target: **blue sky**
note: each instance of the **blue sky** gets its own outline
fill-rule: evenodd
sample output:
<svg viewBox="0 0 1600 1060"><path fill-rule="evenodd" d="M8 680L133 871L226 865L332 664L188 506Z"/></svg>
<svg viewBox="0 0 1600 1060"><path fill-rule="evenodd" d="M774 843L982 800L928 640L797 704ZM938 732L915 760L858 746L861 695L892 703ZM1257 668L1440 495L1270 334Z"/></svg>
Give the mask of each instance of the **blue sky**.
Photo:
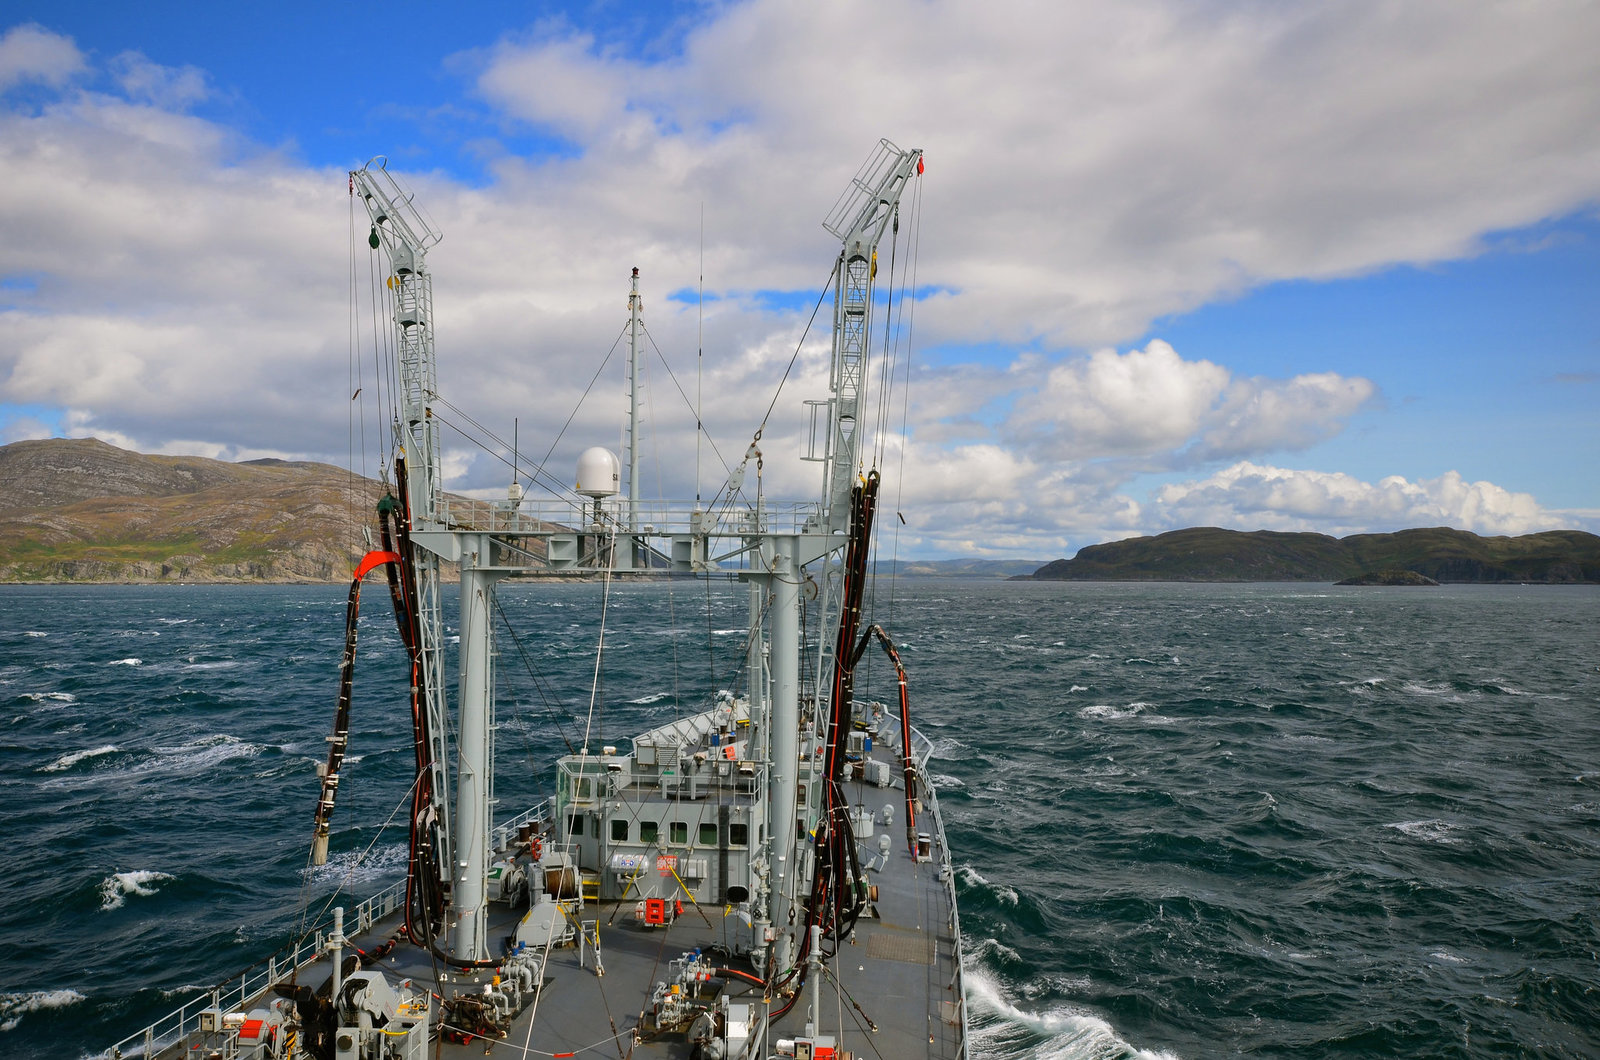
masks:
<svg viewBox="0 0 1600 1060"><path fill-rule="evenodd" d="M434 255L441 389L484 422L560 425L617 333L629 266L642 266L649 328L682 380L701 361L705 416L724 451L741 452L790 358L836 249L819 221L878 136L925 149L929 161L896 263L916 262L915 351L904 477L910 554L1056 557L1097 541L1197 524L1347 533L1443 523L1492 534L1600 524L1600 169L1600 89L1586 42L1600 38L1600 14L1587 4L1505 9L1430 2L1061 4L1056 8L892 0L872 8L763 1L731 4L474 4L445 16L434 6L11 3L0 17L0 317L0 439L91 434L142 451L351 460L348 227L342 172L383 153L446 231ZM811 493L800 398L822 396L825 352L814 331L768 433L769 488ZM692 419L664 374L651 382L661 491L690 494L695 478L669 452L692 445ZM620 364L575 417L570 444L617 444ZM499 463L458 444L448 460L456 489L496 489Z"/></svg>

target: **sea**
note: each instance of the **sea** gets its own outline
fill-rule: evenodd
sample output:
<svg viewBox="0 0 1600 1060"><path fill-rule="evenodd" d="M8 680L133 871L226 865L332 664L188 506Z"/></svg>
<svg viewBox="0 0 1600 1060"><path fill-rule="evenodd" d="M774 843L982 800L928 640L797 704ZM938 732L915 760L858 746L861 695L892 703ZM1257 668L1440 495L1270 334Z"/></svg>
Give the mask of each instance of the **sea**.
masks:
<svg viewBox="0 0 1600 1060"><path fill-rule="evenodd" d="M932 770L956 862L973 1056L998 1058L1409 1057L1597 1057L1600 1042L1600 587L1339 588L1325 585L1034 583L906 579L877 585L873 614L895 636L910 675L913 720L934 742ZM411 750L401 653L386 592L374 584L361 623L348 763L327 866L309 868L312 813L336 699L346 591L338 586L0 587L0 953L0 1057L90 1057L287 943L307 917L335 902L353 903L403 874ZM570 744L618 742L742 683L746 586L715 583L503 585L496 743L500 809L507 815L550 794L550 760ZM891 697L891 671L871 662L869 694ZM607 631L603 666L593 666L602 608Z"/></svg>

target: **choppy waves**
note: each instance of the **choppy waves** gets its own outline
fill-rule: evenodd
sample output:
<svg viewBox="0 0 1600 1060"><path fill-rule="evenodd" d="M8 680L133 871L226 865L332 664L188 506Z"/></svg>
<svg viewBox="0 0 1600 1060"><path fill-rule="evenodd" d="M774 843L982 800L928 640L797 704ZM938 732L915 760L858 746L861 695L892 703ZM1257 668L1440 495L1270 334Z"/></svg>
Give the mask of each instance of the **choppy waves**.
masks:
<svg viewBox="0 0 1600 1060"><path fill-rule="evenodd" d="M1600 1056L1600 993L1594 989L1594 910L1600 907L1598 717L1592 636L1600 595L1586 588L1431 591L1426 598L1286 586L986 585L900 582L892 633L909 643L913 723L934 739L932 767L956 864L975 1056L1023 1060L1213 1056L1503 1056L1538 1048L1549 1057ZM286 911L373 892L404 873L410 758L403 675L374 654L358 675L348 767L328 865L305 867L316 767L332 715L345 600L340 589L61 589L11 589L0 697L9 712L0 783L18 824L0 938L13 952L51 946L46 959L18 963L0 1002L1 1053L26 1057L89 1053L171 1008L170 986L211 982L263 956ZM547 623L548 638L526 640L537 682L510 651L498 669L509 687L499 749L517 764L498 778L505 807L548 796L546 769L572 713L584 716L593 671L568 672L592 642L596 586L511 586L506 609ZM673 715L669 686L687 703L738 679L745 627L698 611L678 640L685 670L671 677L620 652L607 674L603 741L616 742ZM671 586L632 586L616 615L641 623L616 637L641 642L672 609ZM168 947L153 966L149 933L165 928L204 945ZM88 985L64 993L59 970L89 954ZM858 695L891 701L893 681L878 667ZM714 589L737 605L744 589Z"/></svg>
<svg viewBox="0 0 1600 1060"><path fill-rule="evenodd" d="M0 1031L10 1031L16 1028L26 1014L64 1008L85 1000L85 996L77 991L65 988L21 993L0 993Z"/></svg>

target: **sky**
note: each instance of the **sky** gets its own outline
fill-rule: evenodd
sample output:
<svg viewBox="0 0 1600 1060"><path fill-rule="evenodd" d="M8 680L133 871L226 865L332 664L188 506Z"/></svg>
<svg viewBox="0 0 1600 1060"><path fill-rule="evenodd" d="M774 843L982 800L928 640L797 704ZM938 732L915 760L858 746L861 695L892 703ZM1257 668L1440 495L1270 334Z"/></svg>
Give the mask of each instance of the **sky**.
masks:
<svg viewBox="0 0 1600 1060"><path fill-rule="evenodd" d="M1451 0L996 2L505 3L263 6L10 0L0 23L0 440L93 436L139 452L323 460L374 472L370 323L350 308L372 297L364 220L353 215L346 173L382 155L444 234L430 253L440 393L453 408L538 456L551 444L558 478L587 445L619 447L626 381L619 353L630 268L639 267L652 356L646 368L645 495L713 494L789 373L760 441L768 495L805 498L819 489L804 400L826 396L828 336L807 324L839 248L820 222L881 137L925 152L926 172L909 191L881 285L908 292L891 340L904 379L883 437L901 556L1053 559L1094 543L1196 525L1350 534L1445 524L1487 535L1600 526L1600 3L1556 0L1464 4ZM449 488L503 496L506 465L452 429L445 436ZM695 394L712 445L695 460Z"/></svg>

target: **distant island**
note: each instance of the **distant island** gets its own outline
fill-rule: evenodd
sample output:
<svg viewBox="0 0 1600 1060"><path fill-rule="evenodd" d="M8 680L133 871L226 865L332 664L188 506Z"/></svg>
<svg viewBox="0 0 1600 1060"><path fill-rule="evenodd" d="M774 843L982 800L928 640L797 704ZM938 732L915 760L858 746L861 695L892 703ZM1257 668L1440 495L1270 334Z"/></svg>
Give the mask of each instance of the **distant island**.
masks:
<svg viewBox="0 0 1600 1060"><path fill-rule="evenodd" d="M1409 579L1413 576L1439 583L1505 583L1600 584L1600 537L1580 531L1551 531L1515 537L1488 537L1450 528L1427 528L1336 538L1323 534L1264 531L1244 532L1203 526L1089 546L1072 558L1048 562L1027 578L1042 581L1297 581L1358 584L1426 584Z"/></svg>
<svg viewBox="0 0 1600 1060"><path fill-rule="evenodd" d="M1339 586L1433 587L1437 587L1441 583L1415 571L1390 569L1343 579L1333 583Z"/></svg>

